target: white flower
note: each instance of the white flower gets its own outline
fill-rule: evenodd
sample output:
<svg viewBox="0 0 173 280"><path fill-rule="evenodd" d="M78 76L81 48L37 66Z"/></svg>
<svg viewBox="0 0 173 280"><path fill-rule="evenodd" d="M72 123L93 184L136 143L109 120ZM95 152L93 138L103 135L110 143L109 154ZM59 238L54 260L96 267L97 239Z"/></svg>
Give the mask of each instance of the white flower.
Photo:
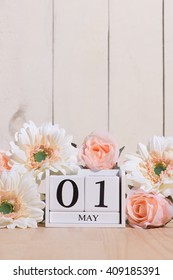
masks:
<svg viewBox="0 0 173 280"><path fill-rule="evenodd" d="M162 193L165 197L171 196L173 199L173 137L159 137L155 136L150 139L147 146L140 143L138 145L138 149L136 154L127 155L125 163L120 167L128 173L127 177L129 181L129 185L131 185L137 188L140 188L148 192Z"/></svg>
<svg viewBox="0 0 173 280"><path fill-rule="evenodd" d="M48 169L53 172L63 174L72 174L77 173L78 169L77 160L77 156L78 150L72 146L72 137L66 134L65 130L61 128L61 130L58 125L53 125L50 123L43 124L42 126L38 127L31 121L29 123L25 123L23 128L15 135L15 142L10 142L11 148L10 152L11 164L18 165L18 170L24 173L33 169L34 175L37 179L41 179L46 169Z"/></svg>
<svg viewBox="0 0 173 280"><path fill-rule="evenodd" d="M38 187L35 183L34 179L30 173L28 173L22 176L17 172L12 170L13 171L3 171L0 175L0 229L5 227L10 228L20 227L18 228L28 228L26 227L37 228L37 223L43 220L43 209L45 204L41 201L40 196L38 192Z"/></svg>

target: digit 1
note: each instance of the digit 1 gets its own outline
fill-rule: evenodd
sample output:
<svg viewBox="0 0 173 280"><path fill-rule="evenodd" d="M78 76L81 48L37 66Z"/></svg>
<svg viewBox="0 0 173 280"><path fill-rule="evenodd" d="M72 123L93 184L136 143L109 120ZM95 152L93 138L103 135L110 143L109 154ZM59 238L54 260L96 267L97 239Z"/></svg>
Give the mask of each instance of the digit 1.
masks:
<svg viewBox="0 0 173 280"><path fill-rule="evenodd" d="M56 196L58 201L60 205L66 208L69 208L75 205L78 199L79 194L77 185L76 184L74 181L66 179L66 180L61 181L59 185L58 184L57 192ZM69 205L65 205L63 201L62 194L63 187L65 183L66 182L68 181L71 182L71 183L73 187L73 195L71 203Z"/></svg>
<svg viewBox="0 0 173 280"><path fill-rule="evenodd" d="M97 182L96 184L100 184L100 195L99 204L97 205L94 206L96 207L105 207L105 208L109 206L104 205L104 191L105 181L99 181L101 182Z"/></svg>

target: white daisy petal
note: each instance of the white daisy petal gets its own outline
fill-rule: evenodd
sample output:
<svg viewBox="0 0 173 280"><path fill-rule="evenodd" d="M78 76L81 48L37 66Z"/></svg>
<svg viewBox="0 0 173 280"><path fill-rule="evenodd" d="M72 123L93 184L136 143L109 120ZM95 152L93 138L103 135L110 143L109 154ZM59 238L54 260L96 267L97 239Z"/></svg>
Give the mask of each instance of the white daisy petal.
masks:
<svg viewBox="0 0 173 280"><path fill-rule="evenodd" d="M125 163L121 166L121 170L122 169L128 172L135 170L137 168L138 164L136 161L128 161L124 162Z"/></svg>
<svg viewBox="0 0 173 280"><path fill-rule="evenodd" d="M161 137L155 136L149 140L148 147L149 152L156 151L161 153L163 152L164 144L164 137Z"/></svg>
<svg viewBox="0 0 173 280"><path fill-rule="evenodd" d="M37 223L35 219L28 218L27 221L27 226L31 228L37 228Z"/></svg>
<svg viewBox="0 0 173 280"><path fill-rule="evenodd" d="M141 156L143 160L147 160L149 157L149 153L146 146L144 144L140 143L138 145L138 149L139 153Z"/></svg>
<svg viewBox="0 0 173 280"><path fill-rule="evenodd" d="M23 229L27 228L28 225L27 222L28 219L24 218L20 218L16 220L15 220L12 226L12 224L11 223L12 228L14 225L16 227L23 228ZM7 227L10 228L10 225Z"/></svg>
<svg viewBox="0 0 173 280"><path fill-rule="evenodd" d="M6 227L12 223L13 223L13 220L12 219L7 217L8 218L2 217L0 217L0 228L5 228Z"/></svg>
<svg viewBox="0 0 173 280"><path fill-rule="evenodd" d="M9 155L11 155L11 159L14 161L16 161L20 163L20 164L24 163L27 159L25 152L21 149L17 148L19 147L17 146L12 142L10 142L11 148L11 153L13 153Z"/></svg>
<svg viewBox="0 0 173 280"><path fill-rule="evenodd" d="M170 150L168 149L173 149L173 137L166 137L164 143L163 151L164 150L168 150L166 149Z"/></svg>

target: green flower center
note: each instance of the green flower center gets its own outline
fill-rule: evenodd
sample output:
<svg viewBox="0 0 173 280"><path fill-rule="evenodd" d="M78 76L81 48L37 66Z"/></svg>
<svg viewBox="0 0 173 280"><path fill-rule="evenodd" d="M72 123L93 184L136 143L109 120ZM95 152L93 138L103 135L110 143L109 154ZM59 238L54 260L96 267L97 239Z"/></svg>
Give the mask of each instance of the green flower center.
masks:
<svg viewBox="0 0 173 280"><path fill-rule="evenodd" d="M38 151L38 152L34 154L34 158L35 162L41 162L45 160L47 158L48 154L44 151Z"/></svg>
<svg viewBox="0 0 173 280"><path fill-rule="evenodd" d="M9 214L13 212L14 212L13 205L11 203L4 201L6 202L2 202L0 205L0 212L4 214Z"/></svg>
<svg viewBox="0 0 173 280"><path fill-rule="evenodd" d="M154 171L157 176L160 176L161 172L166 170L166 166L164 164L160 163L158 164L156 164L154 168Z"/></svg>

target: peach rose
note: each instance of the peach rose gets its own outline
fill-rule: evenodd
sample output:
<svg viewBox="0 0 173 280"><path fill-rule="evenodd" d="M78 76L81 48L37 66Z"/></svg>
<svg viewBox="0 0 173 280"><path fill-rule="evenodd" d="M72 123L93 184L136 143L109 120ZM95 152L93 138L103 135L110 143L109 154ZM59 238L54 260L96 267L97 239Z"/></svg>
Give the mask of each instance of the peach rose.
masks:
<svg viewBox="0 0 173 280"><path fill-rule="evenodd" d="M101 133L93 132L85 138L85 139L79 154L82 160L85 167L95 171L106 169L113 169L116 164L118 159L119 153L119 149L117 143L109 133Z"/></svg>
<svg viewBox="0 0 173 280"><path fill-rule="evenodd" d="M140 227L144 228L151 227L157 227L162 226L169 222L173 217L173 205L170 200L166 199L163 195L159 194L157 194L147 193L140 190L141 191L131 191L127 198L126 207L126 211L129 224L133 227Z"/></svg>
<svg viewBox="0 0 173 280"><path fill-rule="evenodd" d="M9 165L9 160L8 156L6 156L4 152L0 151L0 172L1 172L5 169L6 170L10 170L11 168Z"/></svg>

